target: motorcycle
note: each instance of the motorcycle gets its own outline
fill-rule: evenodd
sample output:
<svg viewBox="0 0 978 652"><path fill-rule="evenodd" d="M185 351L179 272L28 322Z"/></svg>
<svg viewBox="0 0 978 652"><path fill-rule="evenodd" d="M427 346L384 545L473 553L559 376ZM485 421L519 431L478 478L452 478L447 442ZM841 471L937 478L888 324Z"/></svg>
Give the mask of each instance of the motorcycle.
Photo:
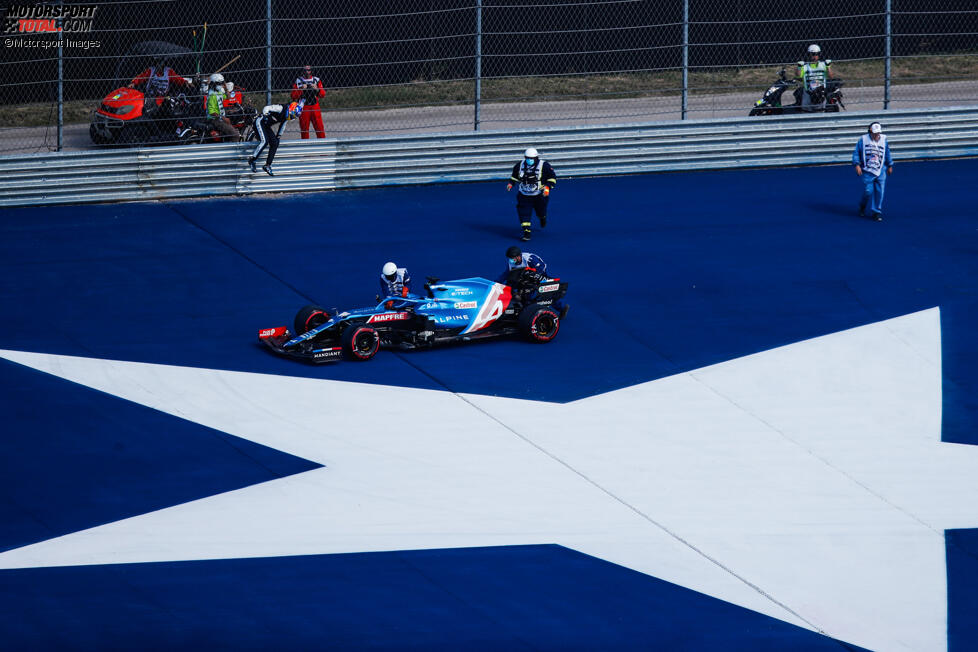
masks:
<svg viewBox="0 0 978 652"><path fill-rule="evenodd" d="M842 88L844 81L839 79L829 79L824 87L817 88L811 91L811 105L805 110L802 106L802 96L803 90L796 79L786 79L786 69L782 68L772 86L767 89L762 97L756 101L749 113L750 117L757 116L794 114L805 112L837 112L844 108ZM782 96L789 88L793 88L794 104L782 105Z"/></svg>

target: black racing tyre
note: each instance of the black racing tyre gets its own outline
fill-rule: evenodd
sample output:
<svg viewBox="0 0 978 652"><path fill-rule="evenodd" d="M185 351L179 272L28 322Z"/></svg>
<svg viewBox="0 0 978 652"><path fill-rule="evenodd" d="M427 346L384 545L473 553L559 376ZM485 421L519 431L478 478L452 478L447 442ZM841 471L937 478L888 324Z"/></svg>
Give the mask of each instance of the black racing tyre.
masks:
<svg viewBox="0 0 978 652"><path fill-rule="evenodd" d="M560 327L560 318L556 310L551 307L538 304L531 304L521 311L518 319L519 331L532 342L543 343L551 341L556 337Z"/></svg>
<svg viewBox="0 0 978 652"><path fill-rule="evenodd" d="M330 319L329 314L318 305L307 305L298 311L294 320L294 331L296 335L301 335L316 327L321 325Z"/></svg>
<svg viewBox="0 0 978 652"><path fill-rule="evenodd" d="M357 361L366 361L372 359L379 349L380 343L380 336L376 329L365 324L354 324L347 327L342 334L341 340L343 351L349 359Z"/></svg>
<svg viewBox="0 0 978 652"><path fill-rule="evenodd" d="M94 144L99 145L105 145L111 142L111 140L104 137L96 128L95 124L91 124L89 134L90 132L90 137Z"/></svg>
<svg viewBox="0 0 978 652"><path fill-rule="evenodd" d="M127 147L137 146L142 144L143 136L143 130L137 126L127 125L121 128L117 133L115 144Z"/></svg>

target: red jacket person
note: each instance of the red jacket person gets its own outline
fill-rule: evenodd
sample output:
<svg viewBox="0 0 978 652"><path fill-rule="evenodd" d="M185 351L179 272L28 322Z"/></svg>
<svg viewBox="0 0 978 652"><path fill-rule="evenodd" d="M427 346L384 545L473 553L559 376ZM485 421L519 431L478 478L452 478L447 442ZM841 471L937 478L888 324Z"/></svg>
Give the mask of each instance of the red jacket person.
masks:
<svg viewBox="0 0 978 652"><path fill-rule="evenodd" d="M309 126L311 121L315 129L318 138L325 138L324 128L319 99L325 96L325 90L320 79L312 74L311 66L305 65L301 74L294 82L291 97L294 102L305 98L305 102L300 119L300 134L302 139L309 139Z"/></svg>
<svg viewBox="0 0 978 652"><path fill-rule="evenodd" d="M188 90L189 86L184 78L180 76L161 59L156 59L151 66L135 77L128 86L132 88L138 87L142 89L147 97L157 97L167 95L174 86L179 92Z"/></svg>

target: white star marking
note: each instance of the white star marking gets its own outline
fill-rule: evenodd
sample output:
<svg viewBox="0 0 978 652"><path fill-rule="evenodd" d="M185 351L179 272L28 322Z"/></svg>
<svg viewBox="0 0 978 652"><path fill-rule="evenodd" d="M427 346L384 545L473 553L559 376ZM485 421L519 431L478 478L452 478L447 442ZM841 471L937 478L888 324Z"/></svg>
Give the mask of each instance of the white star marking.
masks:
<svg viewBox="0 0 978 652"><path fill-rule="evenodd" d="M944 529L978 526L978 447L941 443L941 356L939 311L935 308L570 403L559 404L332 381L8 351L2 357L237 436L324 464L322 468L108 524L0 554L0 568L95 564L520 544L557 543L851 643L875 649L945 649L947 606Z"/></svg>

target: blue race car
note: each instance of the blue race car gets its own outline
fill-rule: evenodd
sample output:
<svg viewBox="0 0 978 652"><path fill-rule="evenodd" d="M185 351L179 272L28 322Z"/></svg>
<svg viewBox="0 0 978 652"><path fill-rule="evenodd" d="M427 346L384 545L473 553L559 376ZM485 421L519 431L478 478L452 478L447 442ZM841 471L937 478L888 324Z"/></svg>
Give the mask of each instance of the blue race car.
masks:
<svg viewBox="0 0 978 652"><path fill-rule="evenodd" d="M431 277L425 285L426 298L386 297L375 307L347 311L332 315L319 306L311 305L302 308L295 317L292 332L285 326L260 330L258 340L277 354L314 363L332 362L345 358L360 361L370 360L381 347L408 349L429 347L441 343L456 342L519 334L534 342L544 343L553 340L560 328L560 313L554 306L566 293L568 283L522 268L511 273L505 285L482 278L468 278L441 283Z"/></svg>

